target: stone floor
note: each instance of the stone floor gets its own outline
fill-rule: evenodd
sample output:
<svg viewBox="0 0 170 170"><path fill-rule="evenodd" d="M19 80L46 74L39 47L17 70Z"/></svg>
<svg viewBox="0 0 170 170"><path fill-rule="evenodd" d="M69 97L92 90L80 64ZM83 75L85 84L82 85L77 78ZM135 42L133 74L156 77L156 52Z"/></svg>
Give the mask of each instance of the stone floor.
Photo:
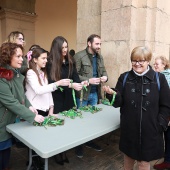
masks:
<svg viewBox="0 0 170 170"><path fill-rule="evenodd" d="M105 135L100 138L93 140L103 148L103 152L97 152L92 149L91 149L84 147L84 157L80 159L80 158L76 157L75 152L74 154L74 149L71 149L67 151L67 155L69 159L69 163L65 163L64 166L56 164L56 163L53 157L49 158L49 170L123 170L123 156L118 147L119 139L119 134L120 134L119 130L117 130L113 132ZM28 159L28 152L26 148L16 148L16 146L13 146L12 149L11 157L11 161L10 166L11 164L11 170L25 170L26 168L26 163ZM151 161L151 170L153 170L152 166L159 161L160 163L162 160ZM134 170L136 170L136 166L134 166Z"/></svg>

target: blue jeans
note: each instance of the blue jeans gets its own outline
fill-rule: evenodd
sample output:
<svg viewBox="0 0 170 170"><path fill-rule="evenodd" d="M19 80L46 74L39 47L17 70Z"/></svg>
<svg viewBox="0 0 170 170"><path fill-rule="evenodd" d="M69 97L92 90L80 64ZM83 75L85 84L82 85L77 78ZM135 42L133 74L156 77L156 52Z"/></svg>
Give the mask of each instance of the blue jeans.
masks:
<svg viewBox="0 0 170 170"><path fill-rule="evenodd" d="M170 163L170 127L169 125L167 131L164 132L164 137L165 139L164 138L165 142L165 151L164 162L166 162Z"/></svg>
<svg viewBox="0 0 170 170"><path fill-rule="evenodd" d="M87 100L83 100L82 102L82 106L92 105L93 106L97 104L98 98L97 92L93 93L90 93ZM76 98L77 108L81 107L80 106L80 99L78 98Z"/></svg>

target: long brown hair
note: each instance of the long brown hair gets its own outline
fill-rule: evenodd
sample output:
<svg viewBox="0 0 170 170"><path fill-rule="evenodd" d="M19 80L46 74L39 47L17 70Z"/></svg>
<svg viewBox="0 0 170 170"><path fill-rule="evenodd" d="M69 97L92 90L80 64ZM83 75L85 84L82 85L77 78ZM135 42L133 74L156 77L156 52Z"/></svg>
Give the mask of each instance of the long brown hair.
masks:
<svg viewBox="0 0 170 170"><path fill-rule="evenodd" d="M62 53L62 46L65 41L67 44L68 46L68 44L67 40L63 37L61 36L57 36L53 41L51 47L49 55L49 60L51 63L51 70L50 75L52 80L57 81L61 79L61 70L63 62ZM71 74L72 74L73 68L73 60L69 53L69 49L68 47L67 53L65 57L66 60L68 60L69 66L69 70L68 79Z"/></svg>
<svg viewBox="0 0 170 170"><path fill-rule="evenodd" d="M45 53L49 53L47 51L42 48L35 48L32 50L31 59L29 62L29 69L32 69L36 74L38 78L38 80L41 86L42 84L42 83L40 79L38 70L37 69L35 61L34 63L34 58L38 59L39 58L41 54ZM44 76L47 78L46 68L41 68L41 72L42 70L44 72Z"/></svg>

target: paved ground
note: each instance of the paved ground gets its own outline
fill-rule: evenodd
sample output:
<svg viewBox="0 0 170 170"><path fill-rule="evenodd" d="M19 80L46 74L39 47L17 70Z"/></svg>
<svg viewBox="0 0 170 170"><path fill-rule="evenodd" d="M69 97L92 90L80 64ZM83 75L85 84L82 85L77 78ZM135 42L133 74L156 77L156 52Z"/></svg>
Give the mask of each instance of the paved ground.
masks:
<svg viewBox="0 0 170 170"><path fill-rule="evenodd" d="M74 154L74 149L71 149L67 151L67 155L70 163L65 163L64 166L56 164L56 163L53 157L49 158L49 170L123 170L123 158L122 153L118 150L119 134L120 134L119 130L117 130L113 132L94 140L94 141L102 147L103 151L101 152L97 152L91 149L84 147L84 152L85 150L84 157L81 159L76 157L75 152ZM25 170L26 168L26 163L28 159L28 152L26 148L16 148L16 146L12 146L11 161L11 170ZM156 160L158 161L153 161L151 164L153 165L158 162L163 161L161 160ZM153 169L152 167L151 170Z"/></svg>

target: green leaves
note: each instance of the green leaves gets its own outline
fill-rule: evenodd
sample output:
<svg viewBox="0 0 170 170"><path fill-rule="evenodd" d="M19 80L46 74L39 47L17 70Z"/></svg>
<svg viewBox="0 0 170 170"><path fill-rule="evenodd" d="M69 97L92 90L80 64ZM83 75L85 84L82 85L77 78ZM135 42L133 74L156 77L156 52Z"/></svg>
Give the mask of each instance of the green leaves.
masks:
<svg viewBox="0 0 170 170"><path fill-rule="evenodd" d="M99 108L95 106L87 105L89 106L85 106L79 107L79 111L80 110L87 112L95 113L102 110L102 108Z"/></svg>
<svg viewBox="0 0 170 170"><path fill-rule="evenodd" d="M60 112L61 115L68 117L72 119L76 119L74 118L78 117L82 118L82 114L81 111L77 111L75 107L72 107L74 108L67 111Z"/></svg>
<svg viewBox="0 0 170 170"><path fill-rule="evenodd" d="M44 121L40 123L36 122L33 122L33 125L36 126L44 126L46 129L46 126L51 126L64 125L64 119L60 119L55 117L56 116L47 116L49 117L45 117Z"/></svg>

